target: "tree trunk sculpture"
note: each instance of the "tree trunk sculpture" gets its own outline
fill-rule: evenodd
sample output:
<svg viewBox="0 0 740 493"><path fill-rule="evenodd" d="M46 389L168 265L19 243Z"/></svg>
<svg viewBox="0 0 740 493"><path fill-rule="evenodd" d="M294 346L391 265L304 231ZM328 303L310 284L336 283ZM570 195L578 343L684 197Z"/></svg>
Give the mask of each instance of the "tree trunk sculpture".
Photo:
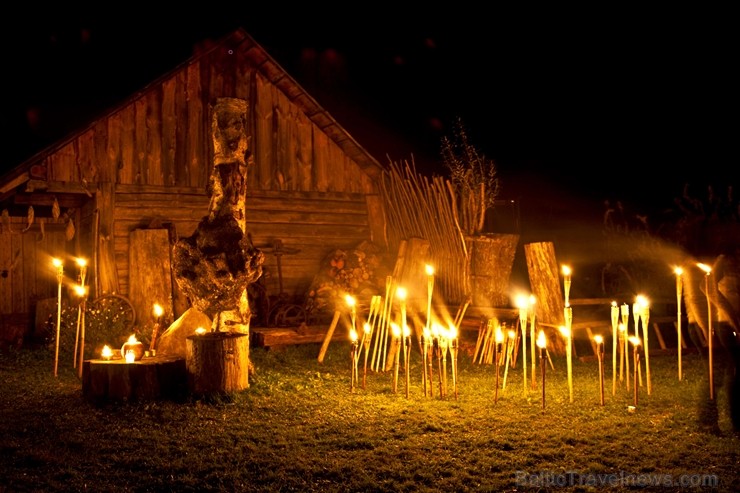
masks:
<svg viewBox="0 0 740 493"><path fill-rule="evenodd" d="M178 285L194 307L212 318L212 331L249 333L251 313L247 296L247 287L261 276L264 254L254 246L246 230L246 197L247 169L252 160L246 133L247 113L247 101L234 98L219 98L212 109L213 163L209 180L208 191L210 198L208 215L203 217L192 235L177 241L173 249L173 268Z"/></svg>

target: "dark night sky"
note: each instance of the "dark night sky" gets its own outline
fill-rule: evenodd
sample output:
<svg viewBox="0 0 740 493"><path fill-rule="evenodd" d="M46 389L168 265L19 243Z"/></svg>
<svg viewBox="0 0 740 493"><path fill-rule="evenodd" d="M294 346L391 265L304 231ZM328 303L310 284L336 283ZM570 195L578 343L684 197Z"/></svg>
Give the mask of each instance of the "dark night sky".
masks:
<svg viewBox="0 0 740 493"><path fill-rule="evenodd" d="M220 37L241 26L381 162L408 160L413 155L417 169L445 173L439 162L440 138L451 133L454 120L461 117L475 146L496 163L502 187L501 198L517 198L546 189L561 201L577 197L597 201L619 198L639 209L669 207L685 181L693 184L700 195L709 183L722 190L735 180L737 95L737 32L727 11L563 11L499 12L494 8L400 14L378 4L353 7L354 11L326 10L317 15L307 8L222 8L221 12L173 13L171 18L146 14L130 5L131 13L48 14L44 20L20 15L2 30L5 100L0 115L5 145L0 169L4 172L187 59L198 41Z"/></svg>

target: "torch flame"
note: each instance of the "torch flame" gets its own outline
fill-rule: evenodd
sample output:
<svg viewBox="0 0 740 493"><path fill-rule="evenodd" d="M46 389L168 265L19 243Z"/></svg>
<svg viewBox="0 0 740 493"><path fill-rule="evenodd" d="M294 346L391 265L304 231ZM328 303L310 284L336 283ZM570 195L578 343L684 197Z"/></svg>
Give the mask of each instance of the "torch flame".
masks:
<svg viewBox="0 0 740 493"><path fill-rule="evenodd" d="M540 330L538 334L537 340L536 343L539 348L544 349L546 346L547 341L546 338L545 334L543 330Z"/></svg>

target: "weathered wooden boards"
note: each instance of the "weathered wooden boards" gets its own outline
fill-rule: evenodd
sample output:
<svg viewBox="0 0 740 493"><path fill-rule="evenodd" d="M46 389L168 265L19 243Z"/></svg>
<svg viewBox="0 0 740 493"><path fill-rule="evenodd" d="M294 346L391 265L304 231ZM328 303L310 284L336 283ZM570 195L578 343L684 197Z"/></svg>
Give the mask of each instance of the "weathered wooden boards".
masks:
<svg viewBox="0 0 740 493"><path fill-rule="evenodd" d="M180 399L186 394L186 383L185 360L181 358L165 357L146 357L138 361L129 363L122 359L108 360L87 360L83 362L82 371L82 391L85 398L93 402L146 400L167 399Z"/></svg>
<svg viewBox="0 0 740 493"><path fill-rule="evenodd" d="M249 335L244 333L228 332L209 332L202 335L194 335L186 338L186 362L188 389L196 395L228 393L245 389L249 387Z"/></svg>
<svg viewBox="0 0 740 493"><path fill-rule="evenodd" d="M509 284L515 256L520 235L512 234L487 234L473 237L466 237L466 243L469 257L472 298L473 305L483 307L504 307L510 304L510 289Z"/></svg>

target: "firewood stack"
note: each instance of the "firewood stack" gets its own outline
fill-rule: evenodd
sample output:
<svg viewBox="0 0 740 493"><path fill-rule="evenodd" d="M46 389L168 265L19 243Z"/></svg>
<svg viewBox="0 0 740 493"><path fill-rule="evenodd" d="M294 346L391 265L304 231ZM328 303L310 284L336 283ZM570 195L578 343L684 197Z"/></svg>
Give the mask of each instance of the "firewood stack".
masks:
<svg viewBox="0 0 740 493"><path fill-rule="evenodd" d="M385 278L389 270L379 248L371 242L365 241L350 251L338 249L329 254L322 262L318 272L311 285L306 303L306 312L314 319L330 318L336 310L345 311L345 295L350 294L356 298L360 306L368 305L373 295L383 294Z"/></svg>

